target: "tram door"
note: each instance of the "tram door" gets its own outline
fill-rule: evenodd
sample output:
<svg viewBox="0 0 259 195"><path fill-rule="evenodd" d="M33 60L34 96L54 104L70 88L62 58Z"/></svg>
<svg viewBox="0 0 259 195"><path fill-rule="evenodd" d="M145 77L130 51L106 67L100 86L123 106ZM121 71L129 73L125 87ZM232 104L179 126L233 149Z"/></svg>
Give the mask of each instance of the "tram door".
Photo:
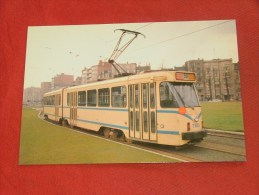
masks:
<svg viewBox="0 0 259 195"><path fill-rule="evenodd" d="M129 123L130 137L136 138L140 138L144 140L156 141L157 139L156 126L156 119L155 90L155 84L153 83L143 83L139 85L130 85L129 88Z"/></svg>
<svg viewBox="0 0 259 195"><path fill-rule="evenodd" d="M70 95L69 104L70 102L70 124L72 127L77 125L77 92L71 92Z"/></svg>
<svg viewBox="0 0 259 195"><path fill-rule="evenodd" d="M139 84L129 85L129 135L130 137L140 139L141 137L141 129L140 110L140 86Z"/></svg>

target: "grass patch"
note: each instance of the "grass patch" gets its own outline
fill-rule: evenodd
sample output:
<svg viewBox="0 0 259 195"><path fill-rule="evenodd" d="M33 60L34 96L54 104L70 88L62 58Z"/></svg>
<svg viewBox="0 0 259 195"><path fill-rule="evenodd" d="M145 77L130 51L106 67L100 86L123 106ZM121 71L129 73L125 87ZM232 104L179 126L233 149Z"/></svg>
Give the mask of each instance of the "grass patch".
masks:
<svg viewBox="0 0 259 195"><path fill-rule="evenodd" d="M56 126L45 122L38 118L36 110L25 108L27 109L23 109L21 134L20 143L20 149L19 164L75 164L98 163L126 163L157 162L177 162L177 161L169 158L128 147L120 144L114 143L87 135L72 131L71 129L64 128L60 126Z"/></svg>
<svg viewBox="0 0 259 195"><path fill-rule="evenodd" d="M240 102L203 102L202 105L202 113L205 128L217 129L233 131L244 131L243 122L242 103Z"/></svg>

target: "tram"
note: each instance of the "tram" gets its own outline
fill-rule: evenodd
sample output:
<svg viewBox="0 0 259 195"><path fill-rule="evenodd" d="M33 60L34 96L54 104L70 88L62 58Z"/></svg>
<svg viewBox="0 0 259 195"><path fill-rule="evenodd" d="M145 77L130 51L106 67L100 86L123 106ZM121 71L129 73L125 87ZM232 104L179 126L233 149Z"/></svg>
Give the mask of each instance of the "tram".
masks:
<svg viewBox="0 0 259 195"><path fill-rule="evenodd" d="M131 75L83 85L64 88L44 94L43 103L43 112L45 118L64 124L98 132L109 139L120 139L128 141L135 140L142 142L148 142L165 145L180 146L187 144L192 144L201 141L206 135L206 131L202 129L203 123L200 105L195 87L196 77L195 73L182 71L152 71L146 73Z"/></svg>

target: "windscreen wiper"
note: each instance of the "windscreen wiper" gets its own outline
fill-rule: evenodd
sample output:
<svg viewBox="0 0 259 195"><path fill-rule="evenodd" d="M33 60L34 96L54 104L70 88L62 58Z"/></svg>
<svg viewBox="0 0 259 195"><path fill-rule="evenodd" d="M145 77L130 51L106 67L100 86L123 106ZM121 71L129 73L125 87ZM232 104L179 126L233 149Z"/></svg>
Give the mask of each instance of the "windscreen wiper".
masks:
<svg viewBox="0 0 259 195"><path fill-rule="evenodd" d="M184 106L185 107L188 105L185 105L185 103L182 97L177 90L174 85L175 84L171 84L167 83L167 84L171 90L172 93L173 91L174 90L181 101L181 102ZM173 89L173 90L172 91L172 89ZM173 94L174 94L174 93L173 92Z"/></svg>

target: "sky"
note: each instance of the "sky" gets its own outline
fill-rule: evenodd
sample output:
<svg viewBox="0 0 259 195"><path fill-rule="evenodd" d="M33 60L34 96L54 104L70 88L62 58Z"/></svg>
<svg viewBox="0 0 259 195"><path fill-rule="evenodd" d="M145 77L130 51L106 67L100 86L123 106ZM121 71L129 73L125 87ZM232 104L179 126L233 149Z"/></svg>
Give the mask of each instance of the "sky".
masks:
<svg viewBox="0 0 259 195"><path fill-rule="evenodd" d="M98 65L99 60L103 60L107 61L110 57L120 37L121 33L118 29L125 29L135 31L142 33L145 37L140 35L135 39L116 61L118 63L136 63L143 66L149 64L153 70L164 68L173 68L176 66L182 66L186 61L199 58L205 60L233 58L233 62L238 62L238 52L235 20L212 20L208 21L165 22L135 23L108 24L86 25L46 26L28 26L26 53L24 88L31 87L40 87L41 82L50 82L53 77L62 73L74 75L74 78L81 76L81 72L85 67L89 68L94 65ZM124 36L121 45L125 44L133 36L129 34Z"/></svg>

